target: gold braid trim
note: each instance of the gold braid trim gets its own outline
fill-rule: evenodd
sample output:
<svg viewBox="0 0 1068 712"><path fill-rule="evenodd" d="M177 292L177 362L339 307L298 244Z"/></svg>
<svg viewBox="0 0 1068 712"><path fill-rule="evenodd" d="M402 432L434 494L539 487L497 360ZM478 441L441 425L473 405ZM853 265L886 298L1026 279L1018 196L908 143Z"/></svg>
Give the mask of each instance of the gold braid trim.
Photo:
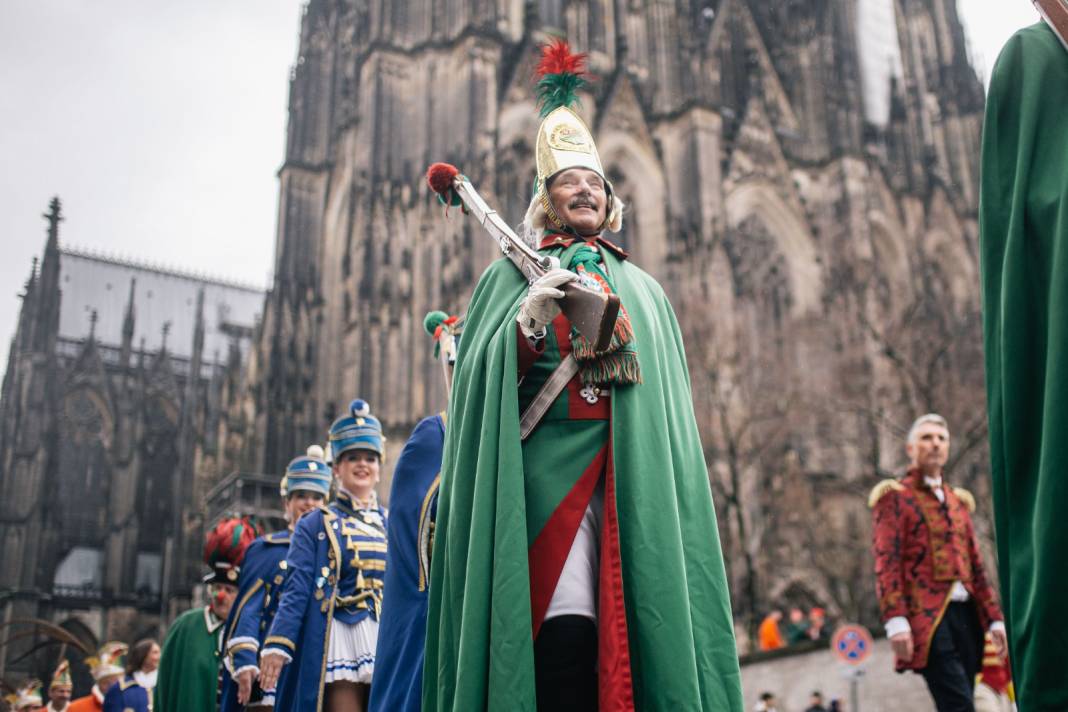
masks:
<svg viewBox="0 0 1068 712"><path fill-rule="evenodd" d="M874 508L878 501L884 496L891 491L904 491L904 486L894 479L885 479L873 487L868 498L868 504L869 508Z"/></svg>
<svg viewBox="0 0 1068 712"><path fill-rule="evenodd" d="M417 556L419 563L419 577L418 588L420 592L427 590L430 568L430 562L432 554L435 522L431 521L429 517L431 504L440 487L441 477L440 472L432 482L425 496L420 509L417 534Z"/></svg>
<svg viewBox="0 0 1068 712"><path fill-rule="evenodd" d="M957 497L963 503L970 513L974 513L976 510L976 501L973 494L966 489L958 487L953 487L952 490Z"/></svg>
<svg viewBox="0 0 1068 712"><path fill-rule="evenodd" d="M554 209L548 196L547 191L544 186L544 180L539 187L539 199L549 221L554 227L561 230L565 228L565 225Z"/></svg>
<svg viewBox="0 0 1068 712"><path fill-rule="evenodd" d="M230 625L224 634L223 639L227 641L229 640L240 618L243 609L251 598L259 589L264 583L262 579L257 579L253 586L248 590L239 603L235 613L232 617Z"/></svg>
<svg viewBox="0 0 1068 712"><path fill-rule="evenodd" d="M282 636L268 636L264 642L264 647L274 644L287 648L291 651L295 651L297 647L295 643L287 638Z"/></svg>

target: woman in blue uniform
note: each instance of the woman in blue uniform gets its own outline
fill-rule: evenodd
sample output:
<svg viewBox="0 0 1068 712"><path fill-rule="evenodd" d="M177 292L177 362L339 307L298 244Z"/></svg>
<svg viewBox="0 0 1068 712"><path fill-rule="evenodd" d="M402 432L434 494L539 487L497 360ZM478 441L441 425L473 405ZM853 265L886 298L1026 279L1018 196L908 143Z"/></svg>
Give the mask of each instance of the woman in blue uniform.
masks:
<svg viewBox="0 0 1068 712"><path fill-rule="evenodd" d="M258 654L277 611L280 596L288 569L286 559L293 529L303 515L315 510L329 497L332 477L321 447L313 444L306 454L293 459L288 465L280 487L288 529L259 537L251 544L245 554L239 579L237 599L226 625L223 645L225 674L223 678L220 708L221 712L234 712L273 709L276 691L263 689L254 682L258 673Z"/></svg>
<svg viewBox="0 0 1068 712"><path fill-rule="evenodd" d="M275 709L281 712L364 712L374 667L386 550L386 511L379 506L375 492L384 451L381 426L364 400L353 400L349 414L334 421L329 434L330 457L338 490L334 503L303 516L294 531L287 559L289 575L283 586L281 602L261 653L261 684L266 690L276 685L283 665L290 665L276 692Z"/></svg>
<svg viewBox="0 0 1068 712"><path fill-rule="evenodd" d="M126 657L124 677L112 685L104 696L103 705L103 712L152 712L152 691L154 687L161 651L159 644L154 639L142 639L131 647Z"/></svg>

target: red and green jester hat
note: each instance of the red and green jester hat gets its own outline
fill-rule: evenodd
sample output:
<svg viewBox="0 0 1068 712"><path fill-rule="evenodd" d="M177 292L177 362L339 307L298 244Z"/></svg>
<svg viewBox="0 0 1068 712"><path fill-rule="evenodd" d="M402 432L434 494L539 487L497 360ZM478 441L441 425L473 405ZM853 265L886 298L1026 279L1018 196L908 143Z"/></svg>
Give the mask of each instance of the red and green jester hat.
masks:
<svg viewBox="0 0 1068 712"><path fill-rule="evenodd" d="M546 186L557 171L579 165L604 175L591 133L567 104L581 85L581 61L559 42L544 51L539 89L544 119L538 133L536 199L549 213L539 248L572 270L587 270L620 296L623 308L607 352L579 354L582 344L563 316L549 325L543 351L529 359L527 339L518 333L516 316L528 283L506 258L495 261L481 276L468 310L450 398L432 566L423 691L424 712L532 712L536 709L533 643L584 513L596 490L604 491L597 577L598 689L600 712L742 711L739 670L730 602L706 465L694 415L685 354L676 318L661 286L608 240L578 236L552 222ZM520 439L519 416L555 367L574 350L581 367L525 442ZM620 227L622 214L610 196L606 227Z"/></svg>

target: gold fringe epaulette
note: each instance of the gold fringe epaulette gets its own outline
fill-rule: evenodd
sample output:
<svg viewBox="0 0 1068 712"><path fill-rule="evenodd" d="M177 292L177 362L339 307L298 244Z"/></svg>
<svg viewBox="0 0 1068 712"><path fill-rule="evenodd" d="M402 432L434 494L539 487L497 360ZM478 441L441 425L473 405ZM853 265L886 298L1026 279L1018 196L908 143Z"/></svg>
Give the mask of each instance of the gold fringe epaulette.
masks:
<svg viewBox="0 0 1068 712"><path fill-rule="evenodd" d="M897 479L885 479L873 487L868 498L868 504L869 508L874 508L877 502L890 491L903 491L904 487Z"/></svg>
<svg viewBox="0 0 1068 712"><path fill-rule="evenodd" d="M953 492L961 502L965 505L969 512L974 513L976 509L976 501L973 494L969 490L958 487L953 487Z"/></svg>

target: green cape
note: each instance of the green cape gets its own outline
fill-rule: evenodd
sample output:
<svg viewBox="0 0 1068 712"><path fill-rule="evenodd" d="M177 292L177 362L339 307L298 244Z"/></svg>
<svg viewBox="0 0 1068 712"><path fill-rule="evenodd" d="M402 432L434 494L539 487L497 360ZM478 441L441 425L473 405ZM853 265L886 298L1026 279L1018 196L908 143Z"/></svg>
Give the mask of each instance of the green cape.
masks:
<svg viewBox="0 0 1068 712"><path fill-rule="evenodd" d="M673 311L658 283L638 268L603 251L619 296L632 317L644 384L613 388L611 403L616 500L635 704L642 712L697 710L720 712L742 710L740 678L729 598L707 472L694 416L682 340ZM531 597L528 562L528 512L541 508L526 499L518 407L516 313L528 286L510 263L502 259L491 265L479 281L467 314L450 402L432 570L424 678L424 711L509 712L535 711Z"/></svg>
<svg viewBox="0 0 1068 712"><path fill-rule="evenodd" d="M1020 711L1068 709L1065 663L1068 658L1068 637L1065 633L1063 595L1068 589L1068 567L1064 566L1068 542L1068 522L1063 514L1068 495L1068 160L1068 54L1048 27L1041 23L1015 33L1002 51L991 78L983 138L980 210L980 225L987 387L994 504L1001 587Z"/></svg>
<svg viewBox="0 0 1068 712"><path fill-rule="evenodd" d="M176 619L168 632L161 653L157 682L154 692L153 712L189 712L199 710L216 710L218 706L217 696L218 692L220 659L218 654L220 623L214 631L209 632L206 621L205 608L196 608L186 612Z"/></svg>

